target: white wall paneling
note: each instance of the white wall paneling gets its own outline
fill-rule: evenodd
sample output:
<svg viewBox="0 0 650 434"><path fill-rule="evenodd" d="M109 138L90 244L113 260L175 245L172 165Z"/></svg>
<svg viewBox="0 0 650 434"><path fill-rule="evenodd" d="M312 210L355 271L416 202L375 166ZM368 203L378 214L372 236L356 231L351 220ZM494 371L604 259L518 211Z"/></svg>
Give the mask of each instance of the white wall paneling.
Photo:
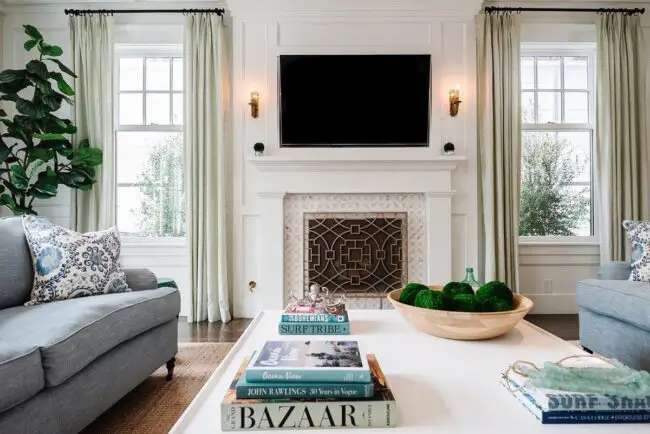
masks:
<svg viewBox="0 0 650 434"><path fill-rule="evenodd" d="M235 79L234 99L239 106L235 111L235 183L239 185L235 195L235 258L244 262L237 267L235 287L235 316L253 316L260 307L281 307L285 283L283 279L283 205L286 194L328 194L405 193L418 192L425 194L429 228L443 227L448 229L428 232L438 236L427 240L428 248L436 257L427 259L428 279L442 281L462 272L467 264L476 267L476 161L476 117L474 113L475 53L474 19L481 2L464 0L453 4L416 0L396 2L389 0L325 1L321 0L265 2L261 0L240 0L228 3L233 15L234 53L233 75ZM283 54L430 54L432 58L431 91L430 148L349 148L292 149L279 147L278 56ZM459 83L464 101L459 117L449 117L447 92ZM456 170L442 169L442 146L449 140L456 145L458 160L452 162ZM251 119L247 105L251 89L260 91L260 113L257 119ZM251 145L260 140L266 145L265 157L255 157ZM248 291L248 283L254 279L258 285L254 292ZM409 165L418 173L412 178L407 177ZM420 177L420 183L415 189L412 179ZM452 239L452 234L461 237L462 243Z"/></svg>

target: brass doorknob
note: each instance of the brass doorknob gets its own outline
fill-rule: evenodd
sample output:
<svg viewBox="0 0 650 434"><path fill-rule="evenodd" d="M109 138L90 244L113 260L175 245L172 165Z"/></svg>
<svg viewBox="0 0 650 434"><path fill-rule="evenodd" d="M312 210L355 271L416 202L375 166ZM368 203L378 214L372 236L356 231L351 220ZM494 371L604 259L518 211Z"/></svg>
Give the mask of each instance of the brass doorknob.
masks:
<svg viewBox="0 0 650 434"><path fill-rule="evenodd" d="M254 291L257 285L255 281L250 281L248 285L249 287L249 291L252 292Z"/></svg>

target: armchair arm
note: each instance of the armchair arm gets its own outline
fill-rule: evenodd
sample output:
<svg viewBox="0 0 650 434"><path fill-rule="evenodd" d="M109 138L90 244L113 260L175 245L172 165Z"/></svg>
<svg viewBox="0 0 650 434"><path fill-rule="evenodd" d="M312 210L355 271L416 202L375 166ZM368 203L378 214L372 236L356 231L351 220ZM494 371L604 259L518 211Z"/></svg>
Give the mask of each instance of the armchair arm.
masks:
<svg viewBox="0 0 650 434"><path fill-rule="evenodd" d="M603 280L628 280L631 273L631 266L629 262L619 261L612 261L601 265L599 272L596 279Z"/></svg>
<svg viewBox="0 0 650 434"><path fill-rule="evenodd" d="M125 274L128 287L133 291L156 289L158 286L157 276L147 268L127 268L123 270Z"/></svg>

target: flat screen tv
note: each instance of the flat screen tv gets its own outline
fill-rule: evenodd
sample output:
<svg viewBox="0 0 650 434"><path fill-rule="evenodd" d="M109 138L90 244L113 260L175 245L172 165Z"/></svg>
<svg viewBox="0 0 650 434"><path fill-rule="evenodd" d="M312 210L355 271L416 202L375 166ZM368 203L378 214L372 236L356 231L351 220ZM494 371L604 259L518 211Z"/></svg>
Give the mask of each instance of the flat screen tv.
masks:
<svg viewBox="0 0 650 434"><path fill-rule="evenodd" d="M279 59L280 77L280 123L281 147L376 146L411 147L428 145L430 110L430 73L431 63L429 55L281 55Z"/></svg>

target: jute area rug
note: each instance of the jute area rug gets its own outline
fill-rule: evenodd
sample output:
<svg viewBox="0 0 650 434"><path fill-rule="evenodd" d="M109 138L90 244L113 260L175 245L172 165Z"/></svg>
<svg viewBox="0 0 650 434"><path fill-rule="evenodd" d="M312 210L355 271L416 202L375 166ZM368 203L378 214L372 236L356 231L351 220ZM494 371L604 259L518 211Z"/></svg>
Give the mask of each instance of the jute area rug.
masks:
<svg viewBox="0 0 650 434"><path fill-rule="evenodd" d="M173 380L165 381L166 371L164 365L102 415L84 430L83 434L122 434L127 433L150 434L163 434L169 431L232 347L233 343L180 343Z"/></svg>

